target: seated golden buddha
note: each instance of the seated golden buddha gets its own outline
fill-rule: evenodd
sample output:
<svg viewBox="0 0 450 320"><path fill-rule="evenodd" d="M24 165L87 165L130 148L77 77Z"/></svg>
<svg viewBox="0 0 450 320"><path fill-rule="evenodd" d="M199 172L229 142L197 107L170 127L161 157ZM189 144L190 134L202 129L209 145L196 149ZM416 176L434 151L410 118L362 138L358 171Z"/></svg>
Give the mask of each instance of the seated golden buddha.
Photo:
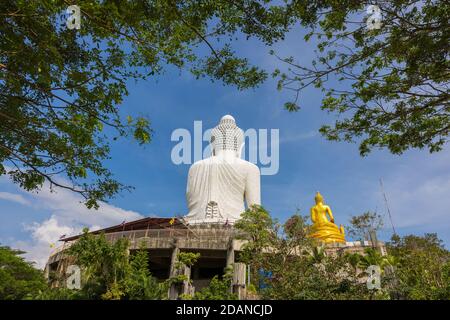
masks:
<svg viewBox="0 0 450 320"><path fill-rule="evenodd" d="M321 194L317 191L315 198L316 205L311 208L311 219L313 223L309 237L318 239L319 241L327 243L331 243L335 242L346 243L344 229L341 224L339 228L334 222L334 218L330 207L324 204L324 200ZM329 218L328 221L327 214Z"/></svg>

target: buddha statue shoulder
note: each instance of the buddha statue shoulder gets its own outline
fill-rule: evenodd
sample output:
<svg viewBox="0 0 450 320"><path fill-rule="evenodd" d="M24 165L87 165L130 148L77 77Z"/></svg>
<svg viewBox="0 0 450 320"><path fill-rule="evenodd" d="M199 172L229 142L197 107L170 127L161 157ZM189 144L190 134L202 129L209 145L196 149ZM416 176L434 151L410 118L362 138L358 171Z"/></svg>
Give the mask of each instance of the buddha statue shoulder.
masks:
<svg viewBox="0 0 450 320"><path fill-rule="evenodd" d="M240 218L241 213L245 211L245 202L248 206L255 205L260 205L260 172L257 166L240 158L244 142L244 133L236 124L232 116L227 115L222 118L217 126L212 130L210 143L212 152L211 156L193 164L189 170L186 194L189 213L185 218L189 224L227 222L231 224Z"/></svg>
<svg viewBox="0 0 450 320"><path fill-rule="evenodd" d="M341 243L345 243L345 234L343 226L338 227L334 222L333 214L330 207L324 204L324 200L322 195L317 191L315 198L315 205L310 209L312 223L313 223L309 237L317 239L322 242L328 243L337 242Z"/></svg>

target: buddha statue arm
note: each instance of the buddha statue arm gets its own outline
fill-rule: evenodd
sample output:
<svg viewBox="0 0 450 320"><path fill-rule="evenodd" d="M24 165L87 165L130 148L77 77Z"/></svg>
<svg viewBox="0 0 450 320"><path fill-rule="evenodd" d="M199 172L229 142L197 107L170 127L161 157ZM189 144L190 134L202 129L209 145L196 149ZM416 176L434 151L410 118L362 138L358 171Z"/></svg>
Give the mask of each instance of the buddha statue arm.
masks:
<svg viewBox="0 0 450 320"><path fill-rule="evenodd" d="M326 206L326 212L328 215L330 219L330 222L333 223L334 223L334 218L330 207L328 206Z"/></svg>
<svg viewBox="0 0 450 320"><path fill-rule="evenodd" d="M188 205L192 202L192 166L189 170L188 174L186 190L186 197Z"/></svg>
<svg viewBox="0 0 450 320"><path fill-rule="evenodd" d="M314 207L310 209L310 214L312 223L315 224L316 222L316 217L314 209Z"/></svg>
<svg viewBox="0 0 450 320"><path fill-rule="evenodd" d="M248 207L255 205L261 205L260 192L260 172L258 167L252 164L250 164L246 179L245 190L245 200Z"/></svg>
<svg viewBox="0 0 450 320"><path fill-rule="evenodd" d="M191 167L188 172L187 183L186 190L186 194L189 194L190 192L191 186L193 179L192 180L193 174L193 167Z"/></svg>

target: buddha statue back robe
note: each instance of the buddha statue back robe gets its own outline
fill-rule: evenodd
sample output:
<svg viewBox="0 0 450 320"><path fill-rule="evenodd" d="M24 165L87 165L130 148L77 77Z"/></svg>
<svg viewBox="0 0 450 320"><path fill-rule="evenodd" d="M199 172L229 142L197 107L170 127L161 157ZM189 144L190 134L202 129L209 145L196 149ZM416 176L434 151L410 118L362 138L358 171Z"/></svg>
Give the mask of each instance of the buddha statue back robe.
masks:
<svg viewBox="0 0 450 320"><path fill-rule="evenodd" d="M240 218L240 214L245 211L244 201L249 206L256 204L260 206L260 172L257 166L240 158L243 142L243 132L236 125L232 116L224 116L217 127L212 130L211 137L211 142L213 153L209 158L194 163L189 170L186 194L189 212L185 218L190 224L227 222L231 224Z"/></svg>

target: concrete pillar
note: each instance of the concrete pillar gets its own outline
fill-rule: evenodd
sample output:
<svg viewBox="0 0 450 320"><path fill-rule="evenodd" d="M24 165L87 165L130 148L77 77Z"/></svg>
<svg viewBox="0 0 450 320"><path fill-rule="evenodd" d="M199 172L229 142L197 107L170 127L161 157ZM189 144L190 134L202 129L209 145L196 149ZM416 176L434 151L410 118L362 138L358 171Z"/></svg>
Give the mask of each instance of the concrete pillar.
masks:
<svg viewBox="0 0 450 320"><path fill-rule="evenodd" d="M226 260L226 268L232 268L234 263L235 263L235 241L234 239L230 239L227 251Z"/></svg>
<svg viewBox="0 0 450 320"><path fill-rule="evenodd" d="M49 280L50 268L50 266L48 262L45 266L44 271L44 276L47 281Z"/></svg>
<svg viewBox="0 0 450 320"><path fill-rule="evenodd" d="M232 289L234 293L237 293L238 297L238 299L242 299L245 297L246 287L246 265L243 263L235 263L233 266L233 272Z"/></svg>
<svg viewBox="0 0 450 320"><path fill-rule="evenodd" d="M177 242L174 242L174 246L171 257L170 267L169 274L169 278L175 277L178 273L176 268L177 256L180 251ZM172 284L169 288L168 292L169 300L175 300L177 299L179 294L178 285L176 284Z"/></svg>
<svg viewBox="0 0 450 320"><path fill-rule="evenodd" d="M175 243L171 256L170 268L169 273L169 278L175 276L176 276L176 267L175 267L177 260L177 256L180 251L178 245Z"/></svg>
<svg viewBox="0 0 450 320"><path fill-rule="evenodd" d="M184 280L182 285L182 289L181 290L183 294L189 295L193 294L194 289L189 280L191 279L191 268L187 266L184 266L182 274L184 274L187 278L187 280Z"/></svg>

